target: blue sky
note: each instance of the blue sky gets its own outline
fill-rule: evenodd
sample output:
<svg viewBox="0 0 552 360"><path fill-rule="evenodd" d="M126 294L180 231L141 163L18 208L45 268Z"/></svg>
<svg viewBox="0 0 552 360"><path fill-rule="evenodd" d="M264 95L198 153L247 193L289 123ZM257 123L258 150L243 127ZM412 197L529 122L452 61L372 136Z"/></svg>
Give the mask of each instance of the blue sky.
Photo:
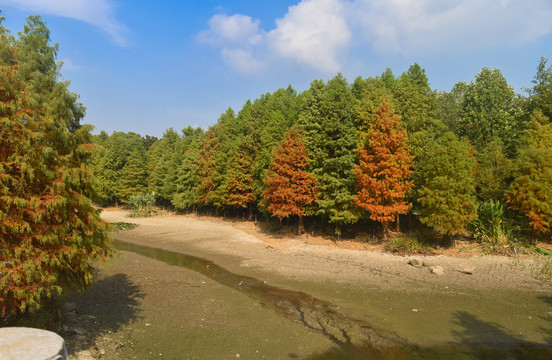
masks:
<svg viewBox="0 0 552 360"><path fill-rule="evenodd" d="M135 132L159 137L170 127L179 130L189 125L207 128L230 106L238 112L246 101L290 84L298 91L306 90L313 79L329 79L339 71L351 82L358 76L377 76L389 66L397 76L416 61L425 69L432 88L447 91L458 81L472 81L483 66L500 68L508 81L520 93L530 85L541 56L552 60L552 0L300 0L228 1L198 0L194 1L90 0L0 0L4 24L14 34L21 30L28 14L41 14L50 29L52 41L59 43L58 60L63 61L62 75L71 82L71 91L81 94L81 100L87 108L85 123L93 124L97 130Z"/></svg>

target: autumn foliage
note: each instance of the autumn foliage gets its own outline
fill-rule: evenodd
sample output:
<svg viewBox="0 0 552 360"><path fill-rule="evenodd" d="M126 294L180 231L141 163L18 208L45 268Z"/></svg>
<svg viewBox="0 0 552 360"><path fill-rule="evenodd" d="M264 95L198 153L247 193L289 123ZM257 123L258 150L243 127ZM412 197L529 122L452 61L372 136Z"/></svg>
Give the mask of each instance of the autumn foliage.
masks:
<svg viewBox="0 0 552 360"><path fill-rule="evenodd" d="M89 127L74 126L63 105L64 100L75 106L74 99L68 91L64 83L49 82L51 89L38 87L49 83L39 83L40 74L27 66L24 60L18 63L13 59L0 63L0 316L36 309L46 297L68 290L81 289L91 282L93 263L107 256L110 252L107 235L107 224L102 222L88 197L92 192L89 169L84 163L93 148L89 143ZM19 48L9 42L7 37L0 36L4 59L16 56ZM40 22L33 18L31 25L40 27ZM42 91L48 92L49 98L42 97ZM33 74L33 82L29 81L29 74Z"/></svg>
<svg viewBox="0 0 552 360"><path fill-rule="evenodd" d="M286 134L280 145L276 148L270 169L265 180L266 188L264 192L265 203L266 209L281 220L290 216L299 216L300 220L299 226L301 227L301 220L305 213L306 208L314 202L317 198L316 192L317 188L315 179L307 170L309 159L307 155L301 133L298 129L294 129Z"/></svg>
<svg viewBox="0 0 552 360"><path fill-rule="evenodd" d="M412 172L412 158L406 145L406 133L400 126L399 116L394 111L386 98L383 103L376 109L370 128L364 136L358 151L359 163L355 168L356 184L358 192L355 198L355 203L359 208L368 210L372 220L382 223L385 237L388 227L388 223L394 220L398 214L405 214L410 208L410 204L406 203L404 199L407 191L412 187L412 182L408 180Z"/></svg>

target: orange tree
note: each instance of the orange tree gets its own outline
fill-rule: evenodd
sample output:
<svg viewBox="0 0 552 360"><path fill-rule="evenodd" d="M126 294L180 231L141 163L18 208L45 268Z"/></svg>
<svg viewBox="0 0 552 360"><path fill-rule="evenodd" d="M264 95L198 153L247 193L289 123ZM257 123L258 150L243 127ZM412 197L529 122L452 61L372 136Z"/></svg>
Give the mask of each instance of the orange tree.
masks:
<svg viewBox="0 0 552 360"><path fill-rule="evenodd" d="M100 219L89 198L92 192L90 173L86 163L91 151L89 128L78 123L84 112L75 94L68 92L67 83L57 81L58 74L55 59L57 47L49 45L49 32L39 17L29 17L23 32L15 39L0 25L0 316L38 309L42 301L56 293L82 288L91 282L93 262L110 255L106 224Z"/></svg>
<svg viewBox="0 0 552 360"><path fill-rule="evenodd" d="M401 128L399 117L393 110L386 97L382 104L376 109L368 132L364 135L358 150L359 164L355 166L356 186L358 193L355 197L355 202L357 206L370 212L370 219L382 223L383 229L383 237L387 240L388 224L395 219L398 214L404 214L409 210L411 205L406 203L404 199L407 191L411 189L412 183L408 179L412 173L413 160L406 145L406 132ZM362 102L358 112L362 115Z"/></svg>
<svg viewBox="0 0 552 360"><path fill-rule="evenodd" d="M316 192L318 189L313 175L306 171L309 161L301 134L299 130L295 128L285 135L279 146L275 150L270 169L265 180L266 188L263 193L264 203L268 211L281 220L290 216L299 216L299 232L304 231L303 218L306 209L317 197Z"/></svg>

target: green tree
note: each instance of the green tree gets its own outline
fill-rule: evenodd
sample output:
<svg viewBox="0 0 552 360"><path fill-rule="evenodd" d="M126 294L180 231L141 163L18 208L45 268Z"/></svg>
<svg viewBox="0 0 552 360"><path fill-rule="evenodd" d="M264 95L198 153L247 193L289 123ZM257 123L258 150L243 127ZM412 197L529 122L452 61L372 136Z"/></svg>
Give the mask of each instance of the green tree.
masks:
<svg viewBox="0 0 552 360"><path fill-rule="evenodd" d="M252 207L255 200L253 185L253 177L252 173L253 163L252 156L244 151L237 151L230 161L230 166L228 172L227 195L227 204L235 208L250 208L249 219L250 221L252 217Z"/></svg>
<svg viewBox="0 0 552 360"><path fill-rule="evenodd" d="M437 141L431 143L426 148L419 165L420 187L418 191L418 200L421 205L421 222L447 236L460 233L476 215L475 179L476 163L467 143L458 140L456 136L449 132Z"/></svg>
<svg viewBox="0 0 552 360"><path fill-rule="evenodd" d="M81 113L76 114L71 110L84 108L76 100L79 96L69 93L66 82L58 82L59 70L55 62L57 46L49 44L49 31L39 17L29 17L24 31L16 41L0 24L0 259L0 315L36 310L42 301L56 293L83 288L92 281L93 263L110 255L107 226L100 218L89 198L93 190L90 179L91 175L86 163L91 151L90 134L91 127L79 125Z"/></svg>
<svg viewBox="0 0 552 360"><path fill-rule="evenodd" d="M529 95L528 111L529 115L539 108L542 111L543 115L552 120L552 66L547 67L548 59L542 57L537 68L537 72L532 82L534 84L532 88L528 90Z"/></svg>
<svg viewBox="0 0 552 360"><path fill-rule="evenodd" d="M513 88L509 85L499 69L489 69L485 67L476 77L474 82L469 83L465 89L460 108L457 127L458 135L467 137L472 145L481 150L497 136L504 144L509 155L514 153L520 128L519 120L519 104L516 98Z"/></svg>
<svg viewBox="0 0 552 360"><path fill-rule="evenodd" d="M444 126L437 118L438 102L436 94L431 89L425 71L416 63L409 67L408 71L402 74L394 86L393 96L396 100L403 124L407 132L407 141L416 162L426 146L431 140L444 131Z"/></svg>
<svg viewBox="0 0 552 360"><path fill-rule="evenodd" d="M149 153L149 161L148 165L149 173L149 190L155 192L158 202L164 205L169 205L176 191L176 183L178 175L178 170L182 159L179 151L180 135L174 129L170 128L164 132L162 139L152 144Z"/></svg>
<svg viewBox="0 0 552 360"><path fill-rule="evenodd" d="M175 208L179 210L183 210L190 207L194 210L198 202L200 178L198 174L199 158L199 139L203 132L201 128L194 129L189 127L183 130L183 138L182 138L184 154L178 172L178 179L176 185L176 192L173 197L172 203Z"/></svg>
<svg viewBox="0 0 552 360"><path fill-rule="evenodd" d="M118 198L127 203L131 195L144 193L147 189L146 157L145 152L138 148L133 148L130 152L124 168L122 170L122 175L119 181L118 188Z"/></svg>
<svg viewBox="0 0 552 360"><path fill-rule="evenodd" d="M305 93L299 118L299 125L304 138L311 163L310 168L320 187L316 203L318 207L317 214L327 219L336 226L336 233L339 234L342 226L356 222L359 216L359 212L354 205L354 188L355 178L353 170L356 162L357 133L354 122L355 118L355 99L352 94L350 86L342 75L338 74L326 84L319 80L312 82L309 90Z"/></svg>
<svg viewBox="0 0 552 360"><path fill-rule="evenodd" d="M477 156L479 165L477 175L477 188L479 198L483 201L493 200L495 201L504 199L504 194L508 186L508 182L512 175L512 161L506 157L503 143L499 138L495 138L493 141L489 142Z"/></svg>

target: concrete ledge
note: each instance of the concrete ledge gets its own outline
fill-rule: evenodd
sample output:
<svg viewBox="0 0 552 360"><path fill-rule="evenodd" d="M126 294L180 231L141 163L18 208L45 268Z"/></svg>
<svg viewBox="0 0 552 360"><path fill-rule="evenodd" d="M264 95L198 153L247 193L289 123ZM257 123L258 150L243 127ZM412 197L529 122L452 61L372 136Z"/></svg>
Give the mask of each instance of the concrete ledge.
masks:
<svg viewBox="0 0 552 360"><path fill-rule="evenodd" d="M0 328L0 359L5 360L67 360L67 351L63 338L52 332L45 330L31 328L17 327L8 327L4 328Z"/></svg>

